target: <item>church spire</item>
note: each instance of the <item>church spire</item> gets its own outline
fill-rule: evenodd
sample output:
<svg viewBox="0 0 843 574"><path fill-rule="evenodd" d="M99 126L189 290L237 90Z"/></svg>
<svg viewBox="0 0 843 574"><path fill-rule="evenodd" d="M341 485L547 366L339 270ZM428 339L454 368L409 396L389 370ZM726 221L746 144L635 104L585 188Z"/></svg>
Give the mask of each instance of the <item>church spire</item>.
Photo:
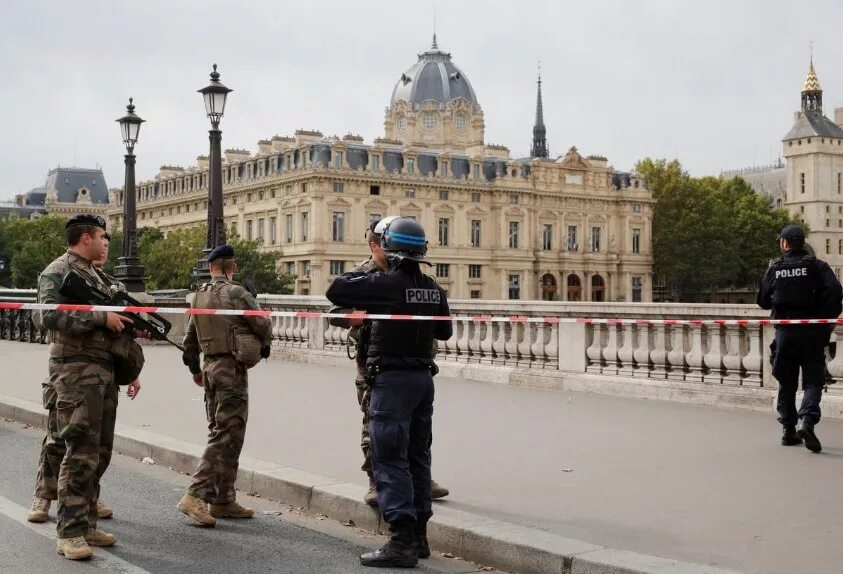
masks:
<svg viewBox="0 0 843 574"><path fill-rule="evenodd" d="M531 157L538 158L545 158L549 157L549 151L546 139L546 130L543 118L543 107L541 86L542 82L541 77L540 62L537 83L537 97L535 121L533 129L533 137L531 149Z"/></svg>
<svg viewBox="0 0 843 574"><path fill-rule="evenodd" d="M813 51L812 49L809 68L805 81L803 85L801 98L802 102L802 112L814 111L822 113L822 96L823 92L813 65Z"/></svg>

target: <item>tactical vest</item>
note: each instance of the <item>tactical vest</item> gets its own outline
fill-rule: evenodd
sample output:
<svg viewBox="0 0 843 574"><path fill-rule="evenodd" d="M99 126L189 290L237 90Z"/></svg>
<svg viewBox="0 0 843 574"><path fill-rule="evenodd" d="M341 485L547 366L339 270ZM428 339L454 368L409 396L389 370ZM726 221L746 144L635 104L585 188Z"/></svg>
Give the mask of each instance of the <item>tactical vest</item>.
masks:
<svg viewBox="0 0 843 574"><path fill-rule="evenodd" d="M793 318L804 313L816 305L816 293L818 274L815 263L815 258L809 254L797 259L782 258L775 262L772 267L774 287L772 302L776 309L782 311Z"/></svg>
<svg viewBox="0 0 843 574"><path fill-rule="evenodd" d="M249 367L256 365L260 359L260 342L247 326L243 324L239 317L227 315L202 315L196 314L193 318L201 351L207 356L230 354L234 356L237 361L245 364ZM197 292L192 303L192 308L221 309L235 309L234 304L230 296L231 284L223 281L203 284Z"/></svg>

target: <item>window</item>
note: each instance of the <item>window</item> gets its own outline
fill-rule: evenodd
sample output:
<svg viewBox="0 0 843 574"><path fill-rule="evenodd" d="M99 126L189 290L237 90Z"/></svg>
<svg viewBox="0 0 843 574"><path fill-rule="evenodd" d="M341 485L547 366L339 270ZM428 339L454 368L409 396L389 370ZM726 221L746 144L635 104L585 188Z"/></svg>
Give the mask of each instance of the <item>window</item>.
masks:
<svg viewBox="0 0 843 574"><path fill-rule="evenodd" d="M518 202L518 196L514 194L511 194L509 197L509 203L512 204L517 204Z"/></svg>
<svg viewBox="0 0 843 574"><path fill-rule="evenodd" d="M406 167L408 175L409 174L414 174L415 163L415 159L407 159Z"/></svg>
<svg viewBox="0 0 843 574"><path fill-rule="evenodd" d="M435 128L438 122L438 119L435 113L431 112L427 112L422 116L423 124L424 128L429 129Z"/></svg>
<svg viewBox="0 0 843 574"><path fill-rule="evenodd" d="M471 202L475 203L479 203L481 200L481 194L478 192L472 192L471 195Z"/></svg>
<svg viewBox="0 0 843 574"><path fill-rule="evenodd" d="M301 189L302 193L306 193L307 191L307 183L302 183L301 185Z"/></svg>
<svg viewBox="0 0 843 574"><path fill-rule="evenodd" d="M449 230L449 218L439 218L438 223L438 237L440 246L448 246Z"/></svg>
<svg viewBox="0 0 843 574"><path fill-rule="evenodd" d="M287 269L286 273L289 275L295 275L295 269L296 265L295 262L288 262L286 265L286 269Z"/></svg>
<svg viewBox="0 0 843 574"><path fill-rule="evenodd" d="M260 191L259 194L259 200L264 200L264 197L265 195L263 191Z"/></svg>
<svg viewBox="0 0 843 574"><path fill-rule="evenodd" d="M826 254L830 254L830 239L826 239L825 246L825 250Z"/></svg>
<svg viewBox="0 0 843 574"><path fill-rule="evenodd" d="M841 179L841 175L843 175L839 172L838 171L837 178L837 193L841 195L841 190L843 187L843 180Z"/></svg>
<svg viewBox="0 0 843 574"><path fill-rule="evenodd" d="M308 241L308 232L309 228L308 223L308 212L301 212L301 235L302 241Z"/></svg>
<svg viewBox="0 0 843 574"><path fill-rule="evenodd" d="M405 197L408 198L414 198L415 196L415 189L413 189L407 188L409 189L405 189Z"/></svg>
<svg viewBox="0 0 843 574"><path fill-rule="evenodd" d="M800 206L800 214L804 214L804 206Z"/></svg>
<svg viewBox="0 0 843 574"><path fill-rule="evenodd" d="M292 195L293 191L293 189L292 185L287 185L285 189L285 195Z"/></svg>
<svg viewBox="0 0 843 574"><path fill-rule="evenodd" d="M800 173L800 187L801 193L805 194L805 173Z"/></svg>
<svg viewBox="0 0 843 574"><path fill-rule="evenodd" d="M600 252L601 227L593 227L591 234L591 252Z"/></svg>
<svg viewBox="0 0 843 574"><path fill-rule="evenodd" d="M311 274L311 267L309 259L301 262L301 267L302 273L300 274L304 277L309 278Z"/></svg>
<svg viewBox="0 0 843 574"><path fill-rule="evenodd" d="M478 264L469 264L469 279L481 279L481 274L482 266Z"/></svg>
<svg viewBox="0 0 843 574"><path fill-rule="evenodd" d="M471 220L471 247L475 247L477 248L481 246L481 220Z"/></svg>
<svg viewBox="0 0 843 574"><path fill-rule="evenodd" d="M472 176L475 180L480 178L480 168L479 164L473 164L472 167Z"/></svg>
<svg viewBox="0 0 843 574"><path fill-rule="evenodd" d="M253 199L253 195L252 193L248 193L247 196L247 203L252 203Z"/></svg>
<svg viewBox="0 0 843 574"><path fill-rule="evenodd" d="M449 199L449 192L446 190L440 190L438 196L439 194L439 200L444 201L448 201Z"/></svg>
<svg viewBox="0 0 843 574"><path fill-rule="evenodd" d="M336 276L341 275L344 271L345 262L340 260L330 260L330 276Z"/></svg>
<svg viewBox="0 0 843 574"><path fill-rule="evenodd" d="M830 221L831 220L827 219L825 221L825 226L828 227L830 226Z"/></svg>
<svg viewBox="0 0 843 574"><path fill-rule="evenodd" d="M457 130L461 130L465 129L467 122L466 116L462 114L457 114L454 118L454 124Z"/></svg>
<svg viewBox="0 0 843 574"><path fill-rule="evenodd" d="M569 225L567 231L567 250L575 252L578 251L577 226L573 225Z"/></svg>
<svg viewBox="0 0 843 574"><path fill-rule="evenodd" d="M247 234L246 232L247 237L246 237L249 241L253 240L253 221L251 220L246 221L247 227Z"/></svg>
<svg viewBox="0 0 843 574"><path fill-rule="evenodd" d="M232 196L232 205L237 205L237 196Z"/></svg>
<svg viewBox="0 0 843 574"><path fill-rule="evenodd" d="M548 251L552 250L553 224L544 224L542 232L542 250Z"/></svg>
<svg viewBox="0 0 843 574"><path fill-rule="evenodd" d="M270 217L270 241L271 245L275 245L277 242L277 218L273 216L274 217Z"/></svg>
<svg viewBox="0 0 843 574"><path fill-rule="evenodd" d="M444 162L440 162L439 167L439 174L442 176L447 176L448 174L448 163L443 161Z"/></svg>
<svg viewBox="0 0 843 574"><path fill-rule="evenodd" d="M509 248L515 249L519 248L518 247L519 222L515 221L509 221Z"/></svg>
<svg viewBox="0 0 843 574"><path fill-rule="evenodd" d="M838 254L843 254L843 239L839 239L841 240L838 240Z"/></svg>
<svg viewBox="0 0 843 574"><path fill-rule="evenodd" d="M335 242L344 242L344 212L332 212L332 240Z"/></svg>
<svg viewBox="0 0 843 574"><path fill-rule="evenodd" d="M373 154L371 161L371 168L372 172L376 172L380 171L380 156L374 155Z"/></svg>
<svg viewBox="0 0 843 574"><path fill-rule="evenodd" d="M828 213L829 213L830 207L831 206L827 205L825 207L825 212Z"/></svg>
<svg viewBox="0 0 843 574"><path fill-rule="evenodd" d="M342 193L344 190L344 184L341 182L334 182L333 185L333 192L336 193Z"/></svg>
<svg viewBox="0 0 843 574"><path fill-rule="evenodd" d="M631 281L632 291L632 302L642 302L643 288L643 281L641 277L632 277Z"/></svg>
<svg viewBox="0 0 843 574"><path fill-rule="evenodd" d="M641 230L637 228L632 228L632 252L638 254L636 253L640 253L641 235Z"/></svg>
<svg viewBox="0 0 843 574"><path fill-rule="evenodd" d="M334 155L334 167L337 168L342 168L343 166L343 153L341 152L336 152Z"/></svg>
<svg viewBox="0 0 843 574"><path fill-rule="evenodd" d="M276 198L276 189L272 189L271 192L271 198Z"/></svg>
<svg viewBox="0 0 843 574"><path fill-rule="evenodd" d="M293 214L285 214L285 243L292 243L293 239Z"/></svg>
<svg viewBox="0 0 843 574"><path fill-rule="evenodd" d="M188 213L190 212L190 204L186 204L185 207L185 212Z"/></svg>
<svg viewBox="0 0 843 574"><path fill-rule="evenodd" d="M259 218L261 219L258 219L257 232L257 237L262 243L265 237L264 228L264 226L265 221L263 218Z"/></svg>
<svg viewBox="0 0 843 574"><path fill-rule="evenodd" d="M473 299L480 299L481 297L481 291L479 290L471 290L470 293L470 298Z"/></svg>
<svg viewBox="0 0 843 574"><path fill-rule="evenodd" d="M436 266L436 276L442 278L449 278L449 264L438 263Z"/></svg>
<svg viewBox="0 0 843 574"><path fill-rule="evenodd" d="M370 195L376 195L374 196L380 195L380 186L378 185L370 185Z"/></svg>
<svg viewBox="0 0 843 574"><path fill-rule="evenodd" d="M637 203L636 203L632 206L634 214L635 213L640 213L641 211L641 204Z"/></svg>
<svg viewBox="0 0 843 574"><path fill-rule="evenodd" d="M508 293L509 299L520 299L520 275L510 274L512 275L508 275Z"/></svg>
<svg viewBox="0 0 843 574"><path fill-rule="evenodd" d="M382 219L382 215L378 213L371 213L369 216L369 223L380 221Z"/></svg>

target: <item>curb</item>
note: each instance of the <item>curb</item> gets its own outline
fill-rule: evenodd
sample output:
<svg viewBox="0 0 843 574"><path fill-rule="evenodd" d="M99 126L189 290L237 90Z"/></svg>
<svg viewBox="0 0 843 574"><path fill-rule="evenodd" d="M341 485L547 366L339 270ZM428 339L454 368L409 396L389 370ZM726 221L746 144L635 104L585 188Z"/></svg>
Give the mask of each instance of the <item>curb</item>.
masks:
<svg viewBox="0 0 843 574"><path fill-rule="evenodd" d="M514 573L541 574L735 574L735 571L610 548L560 536L547 531L446 508L437 508L428 526L428 536L431 547L442 552L450 552L465 559ZM236 487L242 491L252 493L315 513L371 531L383 534L388 527L378 513L361 501L367 488L268 461L241 456ZM152 457L157 464L183 472L193 472L204 450L201 446L118 423L115 433L114 451L136 458ZM46 415L40 404L0 393L0 416L33 426L46 427Z"/></svg>

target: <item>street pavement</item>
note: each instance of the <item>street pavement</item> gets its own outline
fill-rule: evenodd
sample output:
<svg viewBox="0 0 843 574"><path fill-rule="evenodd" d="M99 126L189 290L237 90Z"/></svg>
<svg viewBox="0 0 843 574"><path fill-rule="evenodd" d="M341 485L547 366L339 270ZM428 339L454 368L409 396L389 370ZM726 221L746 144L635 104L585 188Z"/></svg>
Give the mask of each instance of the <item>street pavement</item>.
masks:
<svg viewBox="0 0 843 574"><path fill-rule="evenodd" d="M16 460L17 464L0 464L0 569L3 574L19 574L114 572L125 574L172 573L228 574L234 572L289 573L372 573L359 564L359 554L379 546L385 539L333 521L299 513L283 505L242 495L243 504L257 508L256 517L250 520L220 520L214 529L196 527L174 507L190 482L188 477L165 468L147 465L126 457L116 455L104 481L102 497L114 510L114 518L100 521L99 528L118 536L118 544L110 549L94 549L95 557L88 561L72 562L56 554L55 505L50 509L51 520L45 524L29 524L25 519L32 493L41 433L14 423L0 421L0 448L5 460ZM481 571L479 566L468 562L436 556L421 563L418 572L455 574ZM396 568L385 572L400 572Z"/></svg>
<svg viewBox="0 0 843 574"><path fill-rule="evenodd" d="M438 379L434 420L434 477L453 492L441 505L543 529L602 546L750 572L839 571L843 558L843 516L838 484L843 472L843 422L826 420L817 428L825 451L815 456L802 447L779 446L780 427L771 413L736 411L673 403ZM245 449L246 455L365 485L365 475L360 471L359 422L351 361L345 368L289 363L272 360L250 371L250 414ZM201 390L193 385L177 351L148 346L141 395L135 402L121 397L118 421L201 445L206 433ZM4 372L0 393L40 401L40 382L46 373L46 347L31 344L0 342L0 359Z"/></svg>

